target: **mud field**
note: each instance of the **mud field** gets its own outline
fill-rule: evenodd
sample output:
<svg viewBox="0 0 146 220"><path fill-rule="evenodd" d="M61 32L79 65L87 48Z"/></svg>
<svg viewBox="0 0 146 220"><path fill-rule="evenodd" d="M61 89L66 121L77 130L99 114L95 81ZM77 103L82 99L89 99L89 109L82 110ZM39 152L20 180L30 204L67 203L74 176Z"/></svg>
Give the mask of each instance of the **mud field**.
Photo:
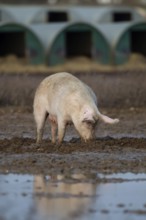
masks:
<svg viewBox="0 0 146 220"><path fill-rule="evenodd" d="M79 77L90 85L98 95L99 107L101 112L111 117L118 117L121 123L114 125L107 125L102 123L98 124L95 141L85 144L79 139L78 135L72 126L67 128L67 130L64 143L59 147L50 143L50 128L48 123L46 124L43 143L38 147L35 143L35 126L32 113L32 103L35 89L38 84L46 75L39 75L0 75L0 85L1 85L0 100L0 173L42 174L47 175L55 174L86 173L117 173L121 172L146 173L146 85L146 74L143 70L142 72L108 73L92 73L89 77L89 74L78 74Z"/></svg>

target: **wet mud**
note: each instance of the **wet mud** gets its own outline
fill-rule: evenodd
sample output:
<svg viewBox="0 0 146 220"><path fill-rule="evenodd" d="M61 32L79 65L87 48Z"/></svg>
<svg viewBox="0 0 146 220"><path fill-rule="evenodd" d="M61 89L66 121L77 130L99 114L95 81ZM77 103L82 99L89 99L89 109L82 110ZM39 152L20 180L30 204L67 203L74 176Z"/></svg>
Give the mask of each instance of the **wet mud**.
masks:
<svg viewBox="0 0 146 220"><path fill-rule="evenodd" d="M35 125L32 113L23 108L0 108L0 123L0 173L12 173L45 174L43 175L58 173L66 174L71 173L99 173L130 172L139 173L143 172L146 173L146 129L145 116L146 108L110 109L100 109L104 113L108 113L109 116L114 117L118 117L120 120L119 124L113 125L108 125L101 123L98 125L96 133L96 140L88 143L85 143L80 140L73 126L68 127L66 132L65 141L59 146L52 144L50 140L50 128L48 123L46 124L43 142L38 146L35 142Z"/></svg>

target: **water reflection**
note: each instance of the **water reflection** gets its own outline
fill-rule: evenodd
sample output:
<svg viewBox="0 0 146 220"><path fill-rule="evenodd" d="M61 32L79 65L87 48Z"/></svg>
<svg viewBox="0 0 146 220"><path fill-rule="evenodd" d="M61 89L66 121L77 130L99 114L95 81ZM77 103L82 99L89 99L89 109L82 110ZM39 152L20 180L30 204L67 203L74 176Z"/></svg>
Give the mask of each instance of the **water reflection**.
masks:
<svg viewBox="0 0 146 220"><path fill-rule="evenodd" d="M42 213L46 215L44 216L49 216L49 219L70 219L74 217L78 217L85 213L85 211L90 209L93 205L96 199L97 185L98 184L92 184L88 182L86 182L86 176L81 175L77 175L69 176L65 178L63 176L60 175L51 177L50 181L46 178L39 176L35 177L34 185L34 189L37 194L36 200L37 204L37 206Z"/></svg>
<svg viewBox="0 0 146 220"><path fill-rule="evenodd" d="M8 174L10 175L0 175L0 219L10 220L14 219L25 220L68 220L72 219L85 220L95 219L106 220L124 220L128 219L135 220L146 220L146 174L139 174L137 175L128 173L126 174L121 174L105 175L101 174L85 175L78 174L62 176L64 175L43 176L19 175Z"/></svg>

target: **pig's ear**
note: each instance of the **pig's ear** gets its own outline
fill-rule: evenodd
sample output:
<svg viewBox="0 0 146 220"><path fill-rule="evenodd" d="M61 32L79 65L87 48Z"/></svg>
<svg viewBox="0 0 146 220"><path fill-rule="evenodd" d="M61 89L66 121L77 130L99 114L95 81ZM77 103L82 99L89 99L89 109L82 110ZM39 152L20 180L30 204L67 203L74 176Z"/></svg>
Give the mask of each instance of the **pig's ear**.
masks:
<svg viewBox="0 0 146 220"><path fill-rule="evenodd" d="M113 119L105 115L101 114L97 116L100 118L98 119L100 119L104 122L110 124L115 124L119 122L119 119Z"/></svg>

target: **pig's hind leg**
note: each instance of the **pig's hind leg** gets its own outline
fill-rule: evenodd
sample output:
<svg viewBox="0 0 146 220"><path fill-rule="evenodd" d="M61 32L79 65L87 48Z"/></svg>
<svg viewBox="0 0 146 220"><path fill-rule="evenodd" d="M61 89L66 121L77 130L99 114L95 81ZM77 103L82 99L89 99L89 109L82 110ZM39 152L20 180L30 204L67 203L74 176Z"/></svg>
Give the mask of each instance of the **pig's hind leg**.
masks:
<svg viewBox="0 0 146 220"><path fill-rule="evenodd" d="M45 122L48 116L48 113L46 111L42 110L41 111L39 110L35 110L34 112L35 122L36 120L37 132L37 138L36 143L39 144L42 140L43 133Z"/></svg>

